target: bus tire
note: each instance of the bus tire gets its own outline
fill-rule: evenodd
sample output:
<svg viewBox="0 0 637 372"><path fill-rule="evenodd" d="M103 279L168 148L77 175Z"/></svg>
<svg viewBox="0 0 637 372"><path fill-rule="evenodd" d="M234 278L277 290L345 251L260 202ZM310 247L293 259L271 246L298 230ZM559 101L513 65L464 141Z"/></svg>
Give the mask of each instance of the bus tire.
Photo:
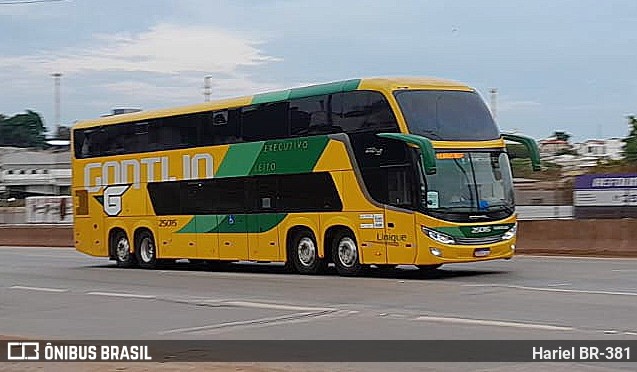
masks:
<svg viewBox="0 0 637 372"><path fill-rule="evenodd" d="M363 272L364 267L360 262L360 258L359 251L356 240L352 233L343 231L338 233L334 238L332 250L333 258L338 274L342 276L354 276Z"/></svg>
<svg viewBox="0 0 637 372"><path fill-rule="evenodd" d="M118 267L125 268L134 267L136 264L136 259L135 255L131 253L130 242L125 232L121 230L117 230L112 236L110 243L111 245L111 252L112 252Z"/></svg>
<svg viewBox="0 0 637 372"><path fill-rule="evenodd" d="M136 236L136 241L135 252L139 266L146 269L151 269L156 267L158 262L157 257L157 253L155 243L153 236L151 232L147 230L141 230Z"/></svg>
<svg viewBox="0 0 637 372"><path fill-rule="evenodd" d="M443 265L441 264L432 264L430 265L417 265L418 268L423 271L432 271L437 269L441 267Z"/></svg>
<svg viewBox="0 0 637 372"><path fill-rule="evenodd" d="M314 234L309 230L304 229L295 233L290 241L289 252L289 256L296 271L301 274L320 274L326 267L326 260L319 258L318 247Z"/></svg>

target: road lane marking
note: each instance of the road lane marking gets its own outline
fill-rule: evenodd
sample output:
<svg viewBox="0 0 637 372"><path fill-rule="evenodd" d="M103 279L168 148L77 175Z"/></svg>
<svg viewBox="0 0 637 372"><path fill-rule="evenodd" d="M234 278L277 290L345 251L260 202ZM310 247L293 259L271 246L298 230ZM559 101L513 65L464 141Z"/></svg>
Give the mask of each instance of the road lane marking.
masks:
<svg viewBox="0 0 637 372"><path fill-rule="evenodd" d="M447 323L451 323L471 325L484 326L509 327L543 330L558 331L571 331L575 329L573 327L542 324L537 324L517 322L493 320L491 320L450 317L424 316L420 316L415 320L425 321Z"/></svg>
<svg viewBox="0 0 637 372"><path fill-rule="evenodd" d="M330 308L307 307L279 304L266 303L243 301L224 301L216 302L215 300L215 305L222 306L242 307L247 308L269 309L273 310L296 311L310 312L323 311L335 311L338 309Z"/></svg>
<svg viewBox="0 0 637 372"><path fill-rule="evenodd" d="M50 288L40 287L20 286L16 286L18 285L9 287L9 289L16 289L27 290L44 292L59 293L68 292L69 290L70 289Z"/></svg>
<svg viewBox="0 0 637 372"><path fill-rule="evenodd" d="M637 293L633 292L608 291L588 290L567 289L559 288L554 288L532 287L513 285L489 284L465 284L462 286L469 287L486 287L499 288L516 289L534 291L550 292L571 293L584 294L607 295L630 296L637 296Z"/></svg>
<svg viewBox="0 0 637 372"><path fill-rule="evenodd" d="M179 333L196 333L215 330L251 326L255 326L274 325L319 317L332 314L329 312L302 312L300 313L296 313L279 316L269 317L239 321L234 321L196 327L180 328L157 332L161 335Z"/></svg>
<svg viewBox="0 0 637 372"><path fill-rule="evenodd" d="M109 297L135 298L144 299L155 299L156 297L157 296L150 295L132 294L128 293L124 293L102 292L87 292L88 295L93 295Z"/></svg>

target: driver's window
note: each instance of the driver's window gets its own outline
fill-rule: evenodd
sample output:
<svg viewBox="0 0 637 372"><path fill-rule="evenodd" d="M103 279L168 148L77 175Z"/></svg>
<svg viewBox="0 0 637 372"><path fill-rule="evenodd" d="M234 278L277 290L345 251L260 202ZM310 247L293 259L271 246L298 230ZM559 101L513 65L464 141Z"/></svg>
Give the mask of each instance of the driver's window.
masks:
<svg viewBox="0 0 637 372"><path fill-rule="evenodd" d="M401 166L399 167L389 167L387 174L388 186L388 204L400 207L409 208L413 207L414 203L413 192L414 189L413 184L413 179L411 169L409 166Z"/></svg>

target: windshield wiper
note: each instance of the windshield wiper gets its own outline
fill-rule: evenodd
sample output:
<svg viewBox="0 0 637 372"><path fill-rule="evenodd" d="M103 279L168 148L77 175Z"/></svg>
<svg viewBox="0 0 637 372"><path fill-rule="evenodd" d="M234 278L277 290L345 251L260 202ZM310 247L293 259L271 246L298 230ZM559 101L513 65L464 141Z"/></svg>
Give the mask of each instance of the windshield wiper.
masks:
<svg viewBox="0 0 637 372"><path fill-rule="evenodd" d="M508 213L513 213L515 209L514 208L514 207L504 204L498 204L494 205L490 205L488 208L488 211L495 211L502 210Z"/></svg>
<svg viewBox="0 0 637 372"><path fill-rule="evenodd" d="M459 206L455 207L445 207L431 208L427 208L428 211L433 212L447 212L468 213L474 213L478 212L474 207L462 206Z"/></svg>

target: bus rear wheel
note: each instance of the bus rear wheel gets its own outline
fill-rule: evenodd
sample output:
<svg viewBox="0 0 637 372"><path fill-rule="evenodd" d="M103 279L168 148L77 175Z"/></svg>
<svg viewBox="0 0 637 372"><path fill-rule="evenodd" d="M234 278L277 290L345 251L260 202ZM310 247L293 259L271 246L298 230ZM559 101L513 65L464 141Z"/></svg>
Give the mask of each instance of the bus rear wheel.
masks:
<svg viewBox="0 0 637 372"><path fill-rule="evenodd" d="M140 267L148 269L155 268L158 262L156 255L156 248L153 236L148 230L144 230L137 234L136 240L135 253Z"/></svg>
<svg viewBox="0 0 637 372"><path fill-rule="evenodd" d="M289 250L292 263L297 272L303 274L317 274L322 272L326 267L326 261L320 258L318 254L318 246L314 234L308 230L303 230L296 233L291 240Z"/></svg>
<svg viewBox="0 0 637 372"><path fill-rule="evenodd" d="M136 262L136 258L130 251L130 243L128 238L125 232L120 230L116 232L112 237L111 242L111 250L115 259L116 263L118 267L126 268L135 266Z"/></svg>
<svg viewBox="0 0 637 372"><path fill-rule="evenodd" d="M338 274L344 276L354 276L363 272L364 267L360 262L357 244L354 236L349 232L342 232L336 235L332 249L333 258Z"/></svg>

